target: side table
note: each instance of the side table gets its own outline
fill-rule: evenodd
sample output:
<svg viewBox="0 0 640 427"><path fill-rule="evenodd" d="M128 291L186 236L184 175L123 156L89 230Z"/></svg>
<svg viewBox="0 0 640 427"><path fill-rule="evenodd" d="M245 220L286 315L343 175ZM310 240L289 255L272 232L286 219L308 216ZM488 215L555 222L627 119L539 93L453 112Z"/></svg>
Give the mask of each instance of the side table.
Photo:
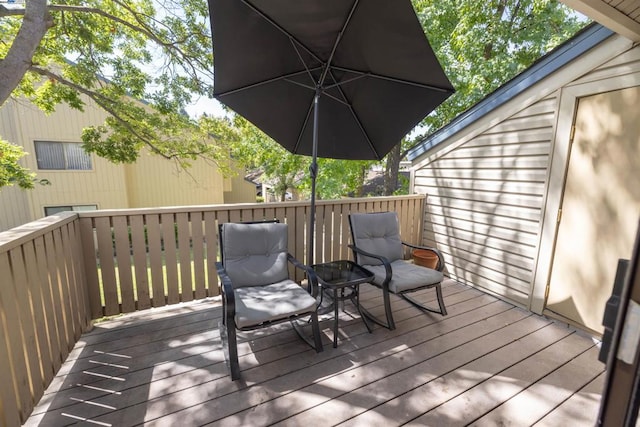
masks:
<svg viewBox="0 0 640 427"><path fill-rule="evenodd" d="M351 300L357 309L369 332L371 332L371 328L360 309L359 298L359 284L372 281L375 275L360 265L348 260L339 260L325 263L317 264L311 266L316 273L321 287L321 292L332 291L334 314L334 321L333 330L334 334L333 347L337 348L338 324L338 301ZM345 295L345 289L350 290Z"/></svg>

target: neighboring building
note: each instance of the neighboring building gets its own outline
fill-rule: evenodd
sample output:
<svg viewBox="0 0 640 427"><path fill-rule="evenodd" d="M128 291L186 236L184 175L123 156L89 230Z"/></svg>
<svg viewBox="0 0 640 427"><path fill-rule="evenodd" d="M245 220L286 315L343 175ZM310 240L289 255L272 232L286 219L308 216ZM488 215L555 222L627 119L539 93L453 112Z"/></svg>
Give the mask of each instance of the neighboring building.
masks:
<svg viewBox="0 0 640 427"><path fill-rule="evenodd" d="M55 113L48 116L32 104L25 101L8 100L0 110L0 134L2 138L23 147L29 155L23 158L23 165L36 172L39 179L48 179L52 185L42 186L38 185L32 190L22 190L16 187L6 187L0 190L0 232L62 210L82 210L196 205L252 202L256 201L254 185L244 180L242 170L234 178L224 178L214 163L201 160L194 161L192 167L187 170L181 170L172 162L144 151L136 163L122 165L114 164L93 154L87 154L81 147L81 132L86 126L103 124L107 114L87 99L84 113L59 104Z"/></svg>
<svg viewBox="0 0 640 427"><path fill-rule="evenodd" d="M598 24L592 24L422 142L410 152L413 192L428 194L424 226L424 243L435 246L444 252L449 273L455 279L509 299L539 314L543 313L600 333L606 300L611 295L618 258L630 258L640 214L640 45Z"/></svg>

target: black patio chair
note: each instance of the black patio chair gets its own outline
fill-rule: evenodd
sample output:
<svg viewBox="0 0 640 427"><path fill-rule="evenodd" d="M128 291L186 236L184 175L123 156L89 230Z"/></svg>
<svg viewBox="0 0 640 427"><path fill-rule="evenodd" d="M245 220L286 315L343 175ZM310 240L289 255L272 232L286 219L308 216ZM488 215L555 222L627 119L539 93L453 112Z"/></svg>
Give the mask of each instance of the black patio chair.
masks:
<svg viewBox="0 0 640 427"><path fill-rule="evenodd" d="M313 270L297 261L288 251L287 242L287 225L273 221L256 223L224 223L219 226L221 262L216 263L218 274L221 280L223 313L221 333L226 334L229 362L232 380L240 379L240 371L238 359L236 330L248 331L266 327L289 320L300 337L318 352L323 351L316 308L317 278ZM305 271L308 284L306 290L289 277L288 263ZM295 320L310 315L313 342L302 330Z"/></svg>
<svg viewBox="0 0 640 427"><path fill-rule="evenodd" d="M355 262L375 274L374 284L382 289L386 318L386 322L373 315L366 308L361 307L363 314L376 323L389 329L396 329L391 308L389 293L397 294L421 310L438 313L443 316L447 314L442 294L441 284L443 280L444 258L441 252L434 248L414 245L403 242L400 237L398 217L396 212L383 212L385 213L349 214L349 221L351 230L352 244L348 246L353 250ZM404 259L403 245L411 248L431 251L437 255L438 261L435 269L420 266ZM407 294L426 288L435 288L439 309L430 308L411 297Z"/></svg>

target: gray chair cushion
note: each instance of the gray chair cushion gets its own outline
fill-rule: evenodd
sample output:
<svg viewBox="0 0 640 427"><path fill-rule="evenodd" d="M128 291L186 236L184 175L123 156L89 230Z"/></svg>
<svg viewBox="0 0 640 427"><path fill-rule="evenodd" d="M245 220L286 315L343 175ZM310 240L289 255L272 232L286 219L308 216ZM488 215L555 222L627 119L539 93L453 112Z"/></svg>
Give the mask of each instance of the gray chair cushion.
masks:
<svg viewBox="0 0 640 427"><path fill-rule="evenodd" d="M443 281L443 276L442 272L424 267L418 266L407 261L397 260L391 263L392 273L392 278L389 285L389 290L394 293L398 293L430 285L438 284ZM381 286L386 276L384 265L364 265L365 268L372 272L375 276L374 282Z"/></svg>
<svg viewBox="0 0 640 427"><path fill-rule="evenodd" d="M236 223L225 223L222 227L221 234L224 256L223 262L225 269L233 284L234 288L263 285L281 282L288 278L287 243L287 225L279 223L244 224Z"/></svg>
<svg viewBox="0 0 640 427"><path fill-rule="evenodd" d="M387 212L383 213L363 214L351 214L350 219L352 230L353 242L355 246L367 252L382 256L392 262L403 258L403 254L402 243L400 238L398 218L396 212ZM382 263L379 260L374 258L358 255L357 263L361 265L378 265Z"/></svg>
<svg viewBox="0 0 640 427"><path fill-rule="evenodd" d="M266 322L284 319L293 315L307 313L315 310L316 300L308 292L293 281L288 279L283 281L265 286L243 287L234 290L236 314L235 319L237 328L242 328L259 325Z"/></svg>

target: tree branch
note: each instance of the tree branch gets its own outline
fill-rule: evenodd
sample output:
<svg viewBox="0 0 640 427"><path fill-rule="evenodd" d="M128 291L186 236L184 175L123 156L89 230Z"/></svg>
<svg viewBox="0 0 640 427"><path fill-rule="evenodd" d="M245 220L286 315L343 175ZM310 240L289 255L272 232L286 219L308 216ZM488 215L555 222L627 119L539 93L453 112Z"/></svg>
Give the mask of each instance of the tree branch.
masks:
<svg viewBox="0 0 640 427"><path fill-rule="evenodd" d="M7 54L4 59L0 60L0 105L2 105L21 81L23 76L31 65L33 56L41 41L49 28L53 26L53 21L47 9L46 0L29 0L26 4L24 11L24 16L22 24ZM3 6L1 10L7 10Z"/></svg>
<svg viewBox="0 0 640 427"><path fill-rule="evenodd" d="M124 118L116 111L112 108L110 104L113 104L113 100L97 92L90 90L83 86L78 85L57 74L45 69L33 66L29 69L38 74L55 80L60 83L72 88L77 91L87 96L93 100L102 108L131 132L131 134L137 138L150 148L155 153L167 159L177 158L177 155L167 155L157 147L145 136L136 131L129 121Z"/></svg>

